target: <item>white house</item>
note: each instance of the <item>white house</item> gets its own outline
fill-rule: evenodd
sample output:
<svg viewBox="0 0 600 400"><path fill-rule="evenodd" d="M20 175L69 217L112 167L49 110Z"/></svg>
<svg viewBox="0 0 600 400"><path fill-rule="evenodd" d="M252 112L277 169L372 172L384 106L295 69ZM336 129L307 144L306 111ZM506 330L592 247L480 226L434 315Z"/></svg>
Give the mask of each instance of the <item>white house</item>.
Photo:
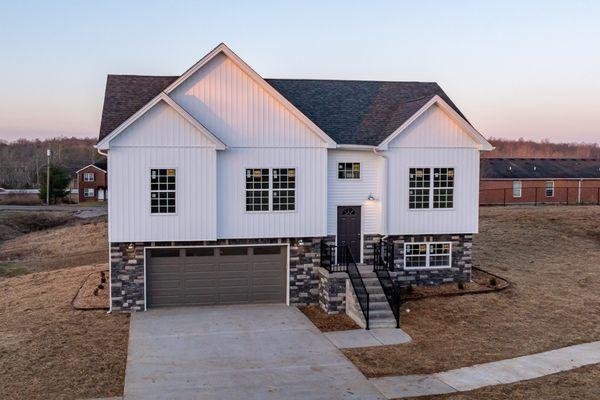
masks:
<svg viewBox="0 0 600 400"><path fill-rule="evenodd" d="M222 43L179 77L108 75L98 147L99 152L108 155L109 199L109 240L111 244L111 305L113 310L136 310L169 305L274 302L293 304L319 304L332 313L345 308L346 292L332 297L331 288L323 287L323 276L333 278L334 265L363 264L373 266L374 255L385 244L392 278L399 284L428 284L470 280L472 235L478 232L479 153L493 148L472 126L436 83L314 80L264 79Z"/></svg>

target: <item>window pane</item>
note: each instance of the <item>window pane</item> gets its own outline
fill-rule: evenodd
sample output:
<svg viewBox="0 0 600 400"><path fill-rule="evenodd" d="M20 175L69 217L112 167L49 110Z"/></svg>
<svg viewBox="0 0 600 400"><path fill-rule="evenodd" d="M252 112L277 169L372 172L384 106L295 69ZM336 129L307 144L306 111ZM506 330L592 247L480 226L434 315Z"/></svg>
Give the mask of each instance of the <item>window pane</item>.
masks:
<svg viewBox="0 0 600 400"><path fill-rule="evenodd" d="M424 209L429 208L430 194L430 186L431 182L430 175L430 168L409 168L409 208L414 209Z"/></svg>
<svg viewBox="0 0 600 400"><path fill-rule="evenodd" d="M433 207L435 208L452 208L453 206L454 168L434 168L434 174Z"/></svg>
<svg viewBox="0 0 600 400"><path fill-rule="evenodd" d="M176 174L176 169L150 169L150 183L151 213L176 213L176 182L175 178Z"/></svg>
<svg viewBox="0 0 600 400"><path fill-rule="evenodd" d="M351 163L338 163L338 179L360 179L360 163L355 163L349 162Z"/></svg>
<svg viewBox="0 0 600 400"><path fill-rule="evenodd" d="M284 169L273 169L273 189L279 189L277 190L273 190L273 211L291 211L295 210L295 185L296 171L292 168L286 168Z"/></svg>

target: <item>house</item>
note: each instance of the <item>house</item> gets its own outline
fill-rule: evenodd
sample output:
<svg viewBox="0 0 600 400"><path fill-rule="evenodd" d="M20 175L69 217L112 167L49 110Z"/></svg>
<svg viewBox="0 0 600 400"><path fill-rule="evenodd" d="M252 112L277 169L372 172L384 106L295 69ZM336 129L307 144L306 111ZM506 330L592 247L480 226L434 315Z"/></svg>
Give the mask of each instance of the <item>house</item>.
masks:
<svg viewBox="0 0 600 400"><path fill-rule="evenodd" d="M600 204L600 160L593 159L551 158L481 158L480 205L539 204Z"/></svg>
<svg viewBox="0 0 600 400"><path fill-rule="evenodd" d="M75 173L76 177L76 183L78 202L97 201L104 201L107 197L107 192L108 188L107 181L107 161L104 157L99 160L80 169Z"/></svg>
<svg viewBox="0 0 600 400"><path fill-rule="evenodd" d="M318 304L332 314L353 306L365 321L390 311L377 278L372 278L373 266L386 259L378 277L399 285L470 281L472 237L478 231L479 153L493 149L436 83L281 79L264 79L222 43L180 76L108 75L97 150L107 155L111 190L108 203L111 256L111 310L140 310L162 306L278 302L297 305Z"/></svg>

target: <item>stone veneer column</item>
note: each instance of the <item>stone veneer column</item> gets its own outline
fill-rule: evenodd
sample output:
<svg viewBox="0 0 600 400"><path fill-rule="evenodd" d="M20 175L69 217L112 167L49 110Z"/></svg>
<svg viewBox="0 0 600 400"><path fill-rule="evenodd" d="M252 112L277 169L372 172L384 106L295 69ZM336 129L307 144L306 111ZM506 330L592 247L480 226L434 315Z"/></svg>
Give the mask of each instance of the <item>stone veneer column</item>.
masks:
<svg viewBox="0 0 600 400"><path fill-rule="evenodd" d="M128 243L111 243L111 260L110 264L111 278L110 288L112 301L111 308L114 311L139 311L144 310L145 306L144 297L144 243L136 243L132 246Z"/></svg>
<svg viewBox="0 0 600 400"><path fill-rule="evenodd" d="M329 314L337 314L345 311L346 301L346 280L348 279L348 275L343 272L331 273L324 268L318 268L319 280L319 304L322 309Z"/></svg>
<svg viewBox="0 0 600 400"><path fill-rule="evenodd" d="M290 290L289 297L291 305L301 305L306 306L318 304L319 280L317 268L320 266L320 242L321 238L306 238L299 240L290 239L290 265L289 270Z"/></svg>

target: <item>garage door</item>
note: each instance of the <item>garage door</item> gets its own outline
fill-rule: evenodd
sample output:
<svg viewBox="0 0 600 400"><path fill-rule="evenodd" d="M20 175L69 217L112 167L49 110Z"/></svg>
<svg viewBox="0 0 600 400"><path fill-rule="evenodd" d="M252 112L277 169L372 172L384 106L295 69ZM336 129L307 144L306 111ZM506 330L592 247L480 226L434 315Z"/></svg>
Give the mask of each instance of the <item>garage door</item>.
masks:
<svg viewBox="0 0 600 400"><path fill-rule="evenodd" d="M286 302L286 253L283 246L256 246L251 247L184 248L178 249L149 249L147 253L146 272L147 281L146 285L148 306L153 307L167 306L266 303Z"/></svg>

